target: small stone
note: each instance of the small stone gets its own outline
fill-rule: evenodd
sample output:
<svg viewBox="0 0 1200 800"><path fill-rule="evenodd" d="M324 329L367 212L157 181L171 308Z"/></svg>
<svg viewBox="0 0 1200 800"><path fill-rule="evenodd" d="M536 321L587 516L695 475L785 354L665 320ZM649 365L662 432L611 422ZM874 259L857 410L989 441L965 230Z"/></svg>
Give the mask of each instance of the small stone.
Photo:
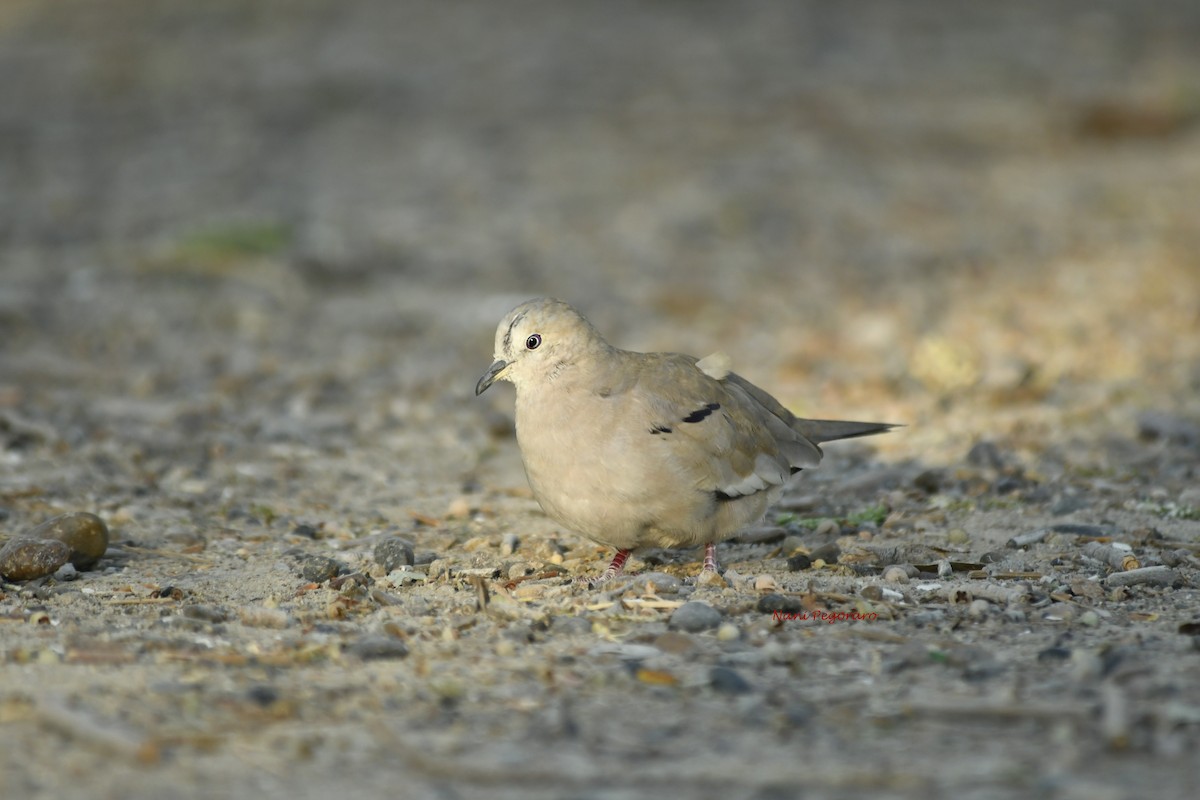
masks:
<svg viewBox="0 0 1200 800"><path fill-rule="evenodd" d="M227 610L218 606L214 606L199 604L193 604L182 607L182 615L187 618L212 623L221 623L229 620L229 614Z"/></svg>
<svg viewBox="0 0 1200 800"><path fill-rule="evenodd" d="M972 601L967 609L967 616L973 619L982 619L986 617L990 611L991 605L987 600L980 598Z"/></svg>
<svg viewBox="0 0 1200 800"><path fill-rule="evenodd" d="M824 519L817 527L813 534L818 537L835 538L841 535L841 531L840 527L836 521L831 519Z"/></svg>
<svg viewBox="0 0 1200 800"><path fill-rule="evenodd" d="M707 603L696 601L691 601L678 608L671 616L668 624L670 628L691 632L698 632L718 627L722 620L722 614Z"/></svg>
<svg viewBox="0 0 1200 800"><path fill-rule="evenodd" d="M796 613L802 611L803 607L799 597L773 593L764 596L757 602L756 609L761 613L772 614L777 611L784 613Z"/></svg>
<svg viewBox="0 0 1200 800"><path fill-rule="evenodd" d="M677 594L683 585L678 577L658 571L639 574L631 585L635 589L660 595L665 594Z"/></svg>
<svg viewBox="0 0 1200 800"><path fill-rule="evenodd" d="M509 639L502 639L496 643L495 649L495 653L498 657L507 658L516 655L517 651L516 643Z"/></svg>
<svg viewBox="0 0 1200 800"><path fill-rule="evenodd" d="M1004 459L999 449L993 442L981 441L971 447L966 456L967 463L973 466L1000 470L1004 467Z"/></svg>
<svg viewBox="0 0 1200 800"><path fill-rule="evenodd" d="M939 577L950 577L953 573L953 568L949 560L943 559L937 562L937 573Z"/></svg>
<svg viewBox="0 0 1200 800"><path fill-rule="evenodd" d="M901 584L908 583L909 579L907 571L902 567L893 565L888 567L882 574L882 578L885 582Z"/></svg>
<svg viewBox="0 0 1200 800"><path fill-rule="evenodd" d="M929 469L922 472L915 477L913 482L915 487L929 494L935 494L940 490L943 477L940 470Z"/></svg>
<svg viewBox="0 0 1200 800"><path fill-rule="evenodd" d="M702 570L696 580L698 586L706 586L718 588L726 588L728 585L727 581L715 571L711 570Z"/></svg>
<svg viewBox="0 0 1200 800"><path fill-rule="evenodd" d="M349 645L346 649L346 653L364 660L398 659L406 657L409 651L404 642L391 636L377 635L366 635Z"/></svg>
<svg viewBox="0 0 1200 800"><path fill-rule="evenodd" d="M727 667L717 666L710 669L710 683L715 691L725 694L744 694L752 691L751 685L736 671Z"/></svg>
<svg viewBox="0 0 1200 800"><path fill-rule="evenodd" d="M288 614L277 608L271 608L264 604L263 606L244 608L238 613L242 624L252 627L271 629L282 629L288 627L291 623L291 619Z"/></svg>
<svg viewBox="0 0 1200 800"><path fill-rule="evenodd" d="M680 655L688 653L695 649L696 643L689 635L675 631L668 631L655 638L653 646L666 653Z"/></svg>
<svg viewBox="0 0 1200 800"><path fill-rule="evenodd" d="M949 531L947 535L947 540L949 544L959 545L968 544L970 541L970 537L964 529L960 528L954 528Z"/></svg>
<svg viewBox="0 0 1200 800"><path fill-rule="evenodd" d="M508 556L515 553L519 546L519 539L515 533L505 533L502 538L500 548L501 555Z"/></svg>
<svg viewBox="0 0 1200 800"><path fill-rule="evenodd" d="M881 601L883 598L883 592L882 588L876 585L867 585L860 590L859 595L866 599L873 601Z"/></svg>
<svg viewBox="0 0 1200 800"><path fill-rule="evenodd" d="M724 622L718 627L716 635L718 640L724 642L737 641L741 636L741 632L737 626L728 622Z"/></svg>
<svg viewBox="0 0 1200 800"><path fill-rule="evenodd" d="M86 570L95 564L106 552L109 542L109 531L101 518L88 512L72 512L57 516L46 521L25 533L21 538L58 540L68 545L70 549L70 561L77 569Z"/></svg>
<svg viewBox="0 0 1200 800"><path fill-rule="evenodd" d="M297 561L298 572L303 579L312 583L321 583L335 577L345 569L344 565L331 557L320 555L303 555Z"/></svg>
<svg viewBox="0 0 1200 800"><path fill-rule="evenodd" d="M841 554L841 549L836 543L831 542L814 549L809 555L814 563L819 560L827 564L832 564L837 562Z"/></svg>
<svg viewBox="0 0 1200 800"><path fill-rule="evenodd" d="M447 508L445 516L449 519L464 519L471 515L471 502L466 496L460 496L451 501Z"/></svg>
<svg viewBox="0 0 1200 800"><path fill-rule="evenodd" d="M796 535L790 535L785 537L781 546L781 552L786 556L794 555L798 550L806 550L806 544L804 538Z"/></svg>
<svg viewBox="0 0 1200 800"><path fill-rule="evenodd" d="M754 587L755 591L768 592L776 591L778 586L773 576L767 575L760 575L755 578Z"/></svg>
<svg viewBox="0 0 1200 800"><path fill-rule="evenodd" d="M318 534L319 532L317 528L308 524L299 524L292 529L291 535L314 540L318 538Z"/></svg>
<svg viewBox="0 0 1200 800"><path fill-rule="evenodd" d="M413 547L407 540L397 536L389 536L379 541L374 548L374 560L389 573L403 566L413 566L415 562Z"/></svg>
<svg viewBox="0 0 1200 800"><path fill-rule="evenodd" d="M1019 608L1013 607L1009 607L1004 610L1003 615L1006 621L1017 623L1022 623L1026 622L1027 618L1026 612Z"/></svg>
<svg viewBox="0 0 1200 800"><path fill-rule="evenodd" d="M1100 618L1096 611L1092 610L1088 610L1079 616L1079 622L1083 625L1090 627L1096 627L1100 622Z"/></svg>
<svg viewBox="0 0 1200 800"><path fill-rule="evenodd" d="M53 574L69 560L71 553L70 547L64 542L53 539L30 539L23 538L11 540L0 549L0 575L11 581L27 581Z"/></svg>
<svg viewBox="0 0 1200 800"><path fill-rule="evenodd" d="M809 569L812 565L812 559L807 554L799 553L788 558L787 563L789 571L801 571Z"/></svg>

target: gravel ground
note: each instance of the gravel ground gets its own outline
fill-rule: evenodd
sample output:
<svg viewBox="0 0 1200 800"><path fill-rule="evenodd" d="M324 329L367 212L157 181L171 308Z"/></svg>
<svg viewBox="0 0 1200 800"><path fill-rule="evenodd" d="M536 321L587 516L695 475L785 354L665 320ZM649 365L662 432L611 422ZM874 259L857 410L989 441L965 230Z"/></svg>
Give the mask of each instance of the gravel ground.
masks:
<svg viewBox="0 0 1200 800"><path fill-rule="evenodd" d="M0 7L0 506L0 541L69 511L98 513L112 533L108 553L93 567L0 584L0 786L6 796L73 798L213 797L624 798L1192 798L1200 779L1200 293L1200 4L1078 3L471 3L11 1ZM803 415L902 421L888 437L830 445L821 469L804 473L764 523L722 549L726 586L696 586L697 551L639 552L627 581L590 591L569 579L601 568L609 554L546 520L528 493L511 431L511 389L473 397L500 316L519 301L545 293L576 303L618 346L730 354L737 369Z"/></svg>

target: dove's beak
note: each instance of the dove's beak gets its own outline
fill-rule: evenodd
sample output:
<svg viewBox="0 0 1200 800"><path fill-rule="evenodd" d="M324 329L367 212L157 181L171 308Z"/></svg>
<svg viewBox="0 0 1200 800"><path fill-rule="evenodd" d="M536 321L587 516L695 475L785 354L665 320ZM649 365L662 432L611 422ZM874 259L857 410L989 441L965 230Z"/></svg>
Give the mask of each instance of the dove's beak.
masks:
<svg viewBox="0 0 1200 800"><path fill-rule="evenodd" d="M479 380L476 386L475 391L476 396L480 395L493 384L496 380L500 378L502 372L508 367L509 363L503 360L495 360Z"/></svg>

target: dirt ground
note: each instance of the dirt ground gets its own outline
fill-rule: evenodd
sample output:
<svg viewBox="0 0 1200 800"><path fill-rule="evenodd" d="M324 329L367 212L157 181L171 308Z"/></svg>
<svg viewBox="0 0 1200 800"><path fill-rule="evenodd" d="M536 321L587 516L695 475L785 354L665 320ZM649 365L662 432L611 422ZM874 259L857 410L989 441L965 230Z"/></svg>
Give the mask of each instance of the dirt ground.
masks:
<svg viewBox="0 0 1200 800"><path fill-rule="evenodd" d="M111 527L111 548L95 569L0 585L0 795L60 798L392 797L611 800L631 798L1192 798L1200 779L1200 11L1197 2L1107 3L338 2L8 0L0 19L0 541L67 511L94 511ZM616 344L635 350L726 351L739 371L803 415L905 423L887 437L829 445L821 469L803 473L762 525L722 548L726 587L696 586L697 551L637 553L629 580L594 591L569 580L601 568L610 554L548 521L528 492L512 432L510 388L472 396L503 313L542 293L572 301Z"/></svg>

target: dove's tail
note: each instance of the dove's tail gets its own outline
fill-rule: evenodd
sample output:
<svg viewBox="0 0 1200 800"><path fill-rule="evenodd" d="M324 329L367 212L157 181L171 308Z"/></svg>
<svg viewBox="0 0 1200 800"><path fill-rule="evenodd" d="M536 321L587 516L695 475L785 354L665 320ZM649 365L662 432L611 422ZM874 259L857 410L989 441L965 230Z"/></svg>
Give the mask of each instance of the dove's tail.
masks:
<svg viewBox="0 0 1200 800"><path fill-rule="evenodd" d="M886 423L825 420L814 420L798 418L792 423L792 427L814 443L819 444L830 441L874 435L887 432L902 425Z"/></svg>

